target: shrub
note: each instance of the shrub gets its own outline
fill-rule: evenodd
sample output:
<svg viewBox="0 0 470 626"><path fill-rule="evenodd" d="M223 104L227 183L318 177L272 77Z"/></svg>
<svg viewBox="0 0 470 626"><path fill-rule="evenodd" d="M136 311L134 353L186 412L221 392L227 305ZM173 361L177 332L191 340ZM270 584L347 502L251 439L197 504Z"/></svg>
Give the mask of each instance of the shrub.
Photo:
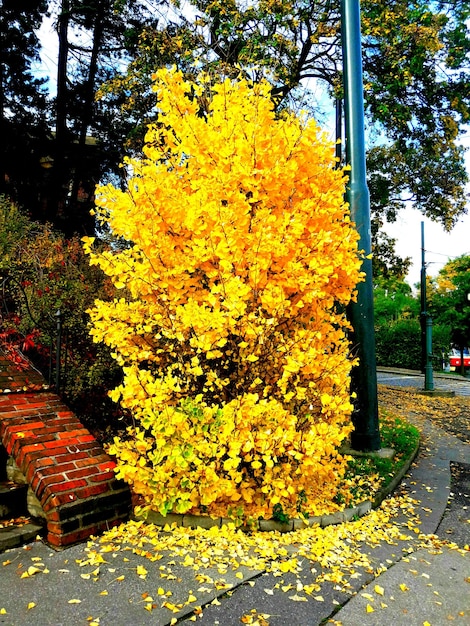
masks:
<svg viewBox="0 0 470 626"><path fill-rule="evenodd" d="M62 388L68 402L86 424L99 436L107 425L111 426L116 412L115 404L110 402L106 392L121 379L121 372L110 355L107 346L92 343L88 330L89 319L86 312L97 296L108 298L115 293L111 282L98 268L90 267L79 238L66 238L49 225L32 222L22 210L3 197L0 201L0 268L2 283L0 332L4 349L8 349L17 364L22 365L22 351L48 376L51 346L54 359L58 309L62 312L64 329L64 349L62 353Z"/></svg>
<svg viewBox="0 0 470 626"><path fill-rule="evenodd" d="M271 102L269 85L226 81L210 89L204 79L189 85L177 71L161 71L154 77L159 99L159 122L148 129L143 159L127 161L132 175L125 192L109 185L101 188L97 194L98 218L129 245L124 250L93 251L93 239L84 239L93 264L99 265L123 294L112 302L97 302L91 312L93 340L107 343L124 372L124 382L111 393L137 420L127 440L116 438L109 451L118 457L118 475L130 482L149 506L160 511L199 512L243 518L271 517L274 507L288 515L331 510L331 502L346 463L337 448L350 431L348 323L343 312L361 275L356 236L343 201L344 175L334 167L333 147L324 140L314 123L286 113L277 118Z"/></svg>
<svg viewBox="0 0 470 626"><path fill-rule="evenodd" d="M378 365L390 367L397 367L417 370L421 369L421 326L418 319L402 319L395 322L390 322L376 326L376 352ZM442 369L442 353L447 354L450 346L450 336L448 327L436 324L433 328L433 368L438 370Z"/></svg>

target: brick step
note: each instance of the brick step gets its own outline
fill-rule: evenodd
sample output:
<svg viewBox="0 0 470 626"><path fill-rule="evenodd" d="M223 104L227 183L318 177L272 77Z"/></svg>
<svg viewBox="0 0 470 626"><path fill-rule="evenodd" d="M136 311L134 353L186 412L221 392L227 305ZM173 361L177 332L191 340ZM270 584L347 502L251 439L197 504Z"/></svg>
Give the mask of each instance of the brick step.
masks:
<svg viewBox="0 0 470 626"><path fill-rule="evenodd" d="M44 525L39 523L27 515L27 499L28 485L24 484L18 484L12 481L0 481L0 553L12 548L20 546L35 540L37 536L44 534Z"/></svg>
<svg viewBox="0 0 470 626"><path fill-rule="evenodd" d="M54 547L64 547L83 540L128 518L131 508L131 499L129 488L115 477L114 469L115 463L105 452L95 439L57 395L50 392L26 392L0 395L0 439L7 454L7 477L17 482L26 482L30 488L27 494L28 510L30 514L44 519L47 526L46 540Z"/></svg>
<svg viewBox="0 0 470 626"><path fill-rule="evenodd" d="M17 484L11 481L2 481L0 484L0 520L18 517L27 513L27 506L26 501L28 486L25 484Z"/></svg>
<svg viewBox="0 0 470 626"><path fill-rule="evenodd" d="M45 533L45 529L43 525L36 523L36 521L28 517L22 516L0 521L0 553L10 549L18 547L31 542L39 537L43 537Z"/></svg>

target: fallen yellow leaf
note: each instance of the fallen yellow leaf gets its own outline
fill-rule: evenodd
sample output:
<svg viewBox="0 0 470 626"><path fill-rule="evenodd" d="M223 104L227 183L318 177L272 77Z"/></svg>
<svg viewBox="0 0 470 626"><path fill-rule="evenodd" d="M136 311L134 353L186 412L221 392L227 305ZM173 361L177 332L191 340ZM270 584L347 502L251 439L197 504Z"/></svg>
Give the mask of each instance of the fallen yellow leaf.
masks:
<svg viewBox="0 0 470 626"><path fill-rule="evenodd" d="M369 604L367 604L366 608L366 612L369 613L370 613L374 612L374 608Z"/></svg>
<svg viewBox="0 0 470 626"><path fill-rule="evenodd" d="M295 595L289 597L292 601L301 602L306 602L308 601L306 597L304 596L300 596L296 593Z"/></svg>
<svg viewBox="0 0 470 626"><path fill-rule="evenodd" d="M377 584L376 586L375 584L374 590L377 594L383 596L384 594L384 588Z"/></svg>

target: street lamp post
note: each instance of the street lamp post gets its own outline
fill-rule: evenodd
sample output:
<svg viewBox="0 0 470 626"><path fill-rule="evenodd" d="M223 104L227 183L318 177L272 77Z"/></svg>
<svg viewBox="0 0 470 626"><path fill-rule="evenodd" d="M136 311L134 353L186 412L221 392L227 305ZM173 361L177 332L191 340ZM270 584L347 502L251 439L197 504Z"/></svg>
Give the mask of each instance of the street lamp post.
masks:
<svg viewBox="0 0 470 626"><path fill-rule="evenodd" d="M351 445L354 449L368 452L380 449L375 344L374 326L371 245L370 200L366 179L362 61L359 0L341 0L342 41L346 136L346 161L350 168L350 176L346 196L350 206L351 218L355 223L359 236L359 248L365 253L362 270L365 274L365 280L358 285L357 301L350 305L348 315L353 328L352 340L359 359L359 365L352 370L352 390L356 393L355 406L353 417L354 430L351 436Z"/></svg>
<svg viewBox="0 0 470 626"><path fill-rule="evenodd" d="M424 223L422 220L421 225L422 262L421 271L421 282L420 286L421 292L421 330L422 352L422 359L423 371L425 375L425 383L424 387L425 391L434 391L432 359L432 319L427 310L426 275L424 232Z"/></svg>

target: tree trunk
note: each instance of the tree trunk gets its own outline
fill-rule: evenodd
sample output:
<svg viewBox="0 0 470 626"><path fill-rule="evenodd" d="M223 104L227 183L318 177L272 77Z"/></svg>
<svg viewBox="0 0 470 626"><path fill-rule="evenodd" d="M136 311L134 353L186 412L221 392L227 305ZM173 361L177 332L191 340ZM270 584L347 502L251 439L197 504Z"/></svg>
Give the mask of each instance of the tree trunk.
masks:
<svg viewBox="0 0 470 626"><path fill-rule="evenodd" d="M67 166L66 162L68 138L67 125L67 70L69 43L68 38L68 28L70 17L70 0L62 0L61 10L58 20L58 34L59 44L57 78L56 115L56 130L54 160L54 174L52 178L51 205L48 210L49 216L55 222L56 218L64 214L67 194Z"/></svg>

